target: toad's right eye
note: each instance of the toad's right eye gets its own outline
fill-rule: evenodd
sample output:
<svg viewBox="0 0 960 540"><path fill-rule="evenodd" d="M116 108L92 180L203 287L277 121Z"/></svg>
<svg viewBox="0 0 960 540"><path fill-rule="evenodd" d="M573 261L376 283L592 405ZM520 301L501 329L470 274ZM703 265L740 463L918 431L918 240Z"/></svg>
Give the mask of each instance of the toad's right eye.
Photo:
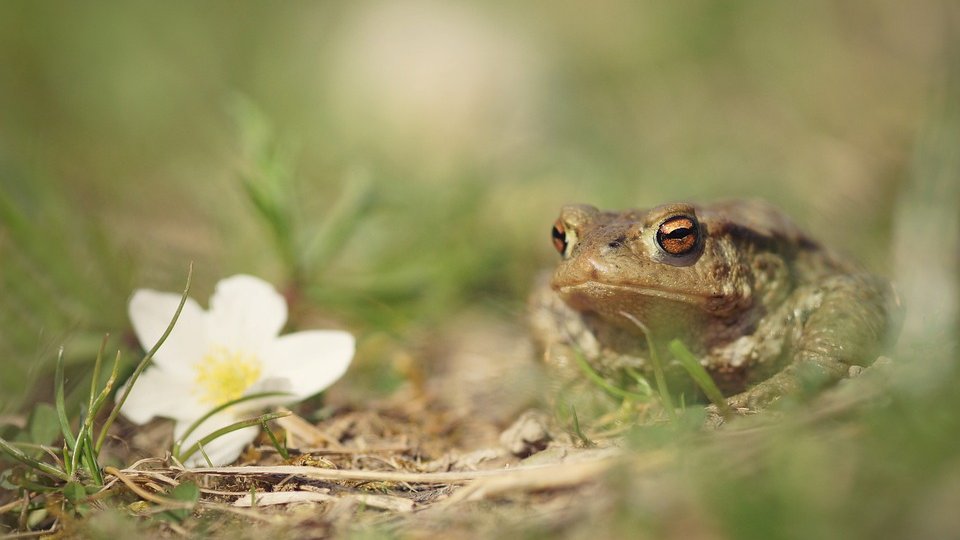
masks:
<svg viewBox="0 0 960 540"><path fill-rule="evenodd" d="M551 232L552 241L555 248L561 255L565 254L568 244L566 229L563 224L559 219L554 225Z"/></svg>
<svg viewBox="0 0 960 540"><path fill-rule="evenodd" d="M661 249L667 253L676 257L688 255L696 249L700 242L699 226L694 218L684 215L677 215L669 218L660 225L656 234L656 240Z"/></svg>

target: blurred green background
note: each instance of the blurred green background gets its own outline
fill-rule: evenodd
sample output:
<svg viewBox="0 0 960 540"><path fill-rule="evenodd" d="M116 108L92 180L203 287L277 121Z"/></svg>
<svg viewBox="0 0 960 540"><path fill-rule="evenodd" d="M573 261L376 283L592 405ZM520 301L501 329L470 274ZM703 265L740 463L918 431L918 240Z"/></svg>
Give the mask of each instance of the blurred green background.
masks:
<svg viewBox="0 0 960 540"><path fill-rule="evenodd" d="M126 298L136 286L179 290L189 260L197 265L194 296L204 300L218 278L238 272L255 273L304 294L312 317L328 317L362 332L382 332L400 341L467 307L486 307L506 318L518 318L533 275L554 260L546 234L561 203L586 201L602 207L649 206L670 200L749 196L770 199L829 244L851 253L873 269L889 272L894 209L907 183L918 136L951 98L957 10L951 2L811 2L795 5L756 1L659 3L445 2L423 0L395 2L176 3L134 2L4 2L0 7L0 252L3 289L0 310L1 410L17 410L48 369L60 343L75 362L89 362L102 332L124 333ZM280 224L251 203L250 189L266 198ZM295 260L304 249L317 256L302 265Z"/></svg>
<svg viewBox="0 0 960 540"><path fill-rule="evenodd" d="M366 2L7 2L0 3L0 421L16 425L36 401L49 399L49 377L58 346L65 345L74 386L87 374L103 332L111 332L128 366L138 357L125 306L135 287L180 290L190 261L195 265L193 296L204 304L217 280L240 271L265 277L289 294L295 326L345 326L360 335L360 353L343 384L383 396L407 376L394 360L419 353L465 311L510 324L522 322L525 299L535 275L556 260L547 234L561 204L580 201L610 208L656 205L671 200L761 196L783 208L816 237L897 281L909 311L897 358L913 373L883 408L844 424L839 443L808 426L814 437L773 437L748 473L715 470L710 456L668 483L700 504L690 533L805 537L955 534L960 487L957 454L956 338L960 237L960 7L952 0L767 2L761 0L661 2L448 2L425 0ZM626 486L604 530L613 535L685 531L635 483ZM596 538L593 522L582 521L578 531Z"/></svg>
<svg viewBox="0 0 960 540"><path fill-rule="evenodd" d="M918 136L953 98L949 81L955 67L957 6L948 1L775 3L758 1L477 3L406 0L377 2L5 2L0 5L0 235L0 356L0 412L19 409L63 342L72 361L89 362L102 332L124 333L126 299L135 287L179 290L189 260L197 264L193 296L204 301L217 279L238 272L253 273L305 292L312 315L401 342L467 306L481 306L504 318L519 319L533 275L554 260L546 234L561 203L588 202L603 207L649 206L676 199L761 196L784 208L826 242L889 274L895 206L906 185ZM251 202L250 190L260 190L284 223L271 223ZM317 256L304 264L294 261L305 249Z"/></svg>

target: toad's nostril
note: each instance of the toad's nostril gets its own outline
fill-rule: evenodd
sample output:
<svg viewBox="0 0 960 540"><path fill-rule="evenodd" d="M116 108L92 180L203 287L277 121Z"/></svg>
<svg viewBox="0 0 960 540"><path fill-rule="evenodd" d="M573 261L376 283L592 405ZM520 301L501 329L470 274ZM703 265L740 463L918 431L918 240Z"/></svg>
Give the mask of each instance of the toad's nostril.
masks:
<svg viewBox="0 0 960 540"><path fill-rule="evenodd" d="M621 235L609 243L608 242L608 247L614 249L622 247L626 241L626 235Z"/></svg>

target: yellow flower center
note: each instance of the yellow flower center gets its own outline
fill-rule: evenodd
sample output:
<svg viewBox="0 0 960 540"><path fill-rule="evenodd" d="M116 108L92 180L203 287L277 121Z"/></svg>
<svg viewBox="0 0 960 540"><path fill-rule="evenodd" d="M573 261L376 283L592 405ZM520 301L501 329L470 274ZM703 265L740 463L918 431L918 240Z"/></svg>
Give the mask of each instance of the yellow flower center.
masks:
<svg viewBox="0 0 960 540"><path fill-rule="evenodd" d="M195 375L193 392L201 403L215 407L224 403L241 397L250 386L259 380L262 370L262 364L257 356L239 351L232 350L222 346L214 346L194 367Z"/></svg>

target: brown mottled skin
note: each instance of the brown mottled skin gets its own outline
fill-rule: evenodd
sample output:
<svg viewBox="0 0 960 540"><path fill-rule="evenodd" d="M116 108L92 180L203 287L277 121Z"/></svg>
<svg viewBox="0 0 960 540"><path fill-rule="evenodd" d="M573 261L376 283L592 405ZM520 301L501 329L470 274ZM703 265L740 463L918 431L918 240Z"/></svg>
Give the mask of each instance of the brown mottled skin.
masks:
<svg viewBox="0 0 960 540"><path fill-rule="evenodd" d="M664 344L677 337L697 356L735 408L761 408L787 393L795 393L809 381L825 384L846 376L853 366L871 365L891 329L899 303L889 283L824 250L773 207L758 201L731 201L705 205L671 204L647 210L605 212L587 205L564 206L554 232L554 242L563 257L550 281L537 289L531 299L531 322L548 362L572 374L576 372L571 348L581 349L592 366L608 378L617 378L627 366L651 373L645 327L661 358L670 358ZM669 366L673 381L690 381L674 366Z"/></svg>

